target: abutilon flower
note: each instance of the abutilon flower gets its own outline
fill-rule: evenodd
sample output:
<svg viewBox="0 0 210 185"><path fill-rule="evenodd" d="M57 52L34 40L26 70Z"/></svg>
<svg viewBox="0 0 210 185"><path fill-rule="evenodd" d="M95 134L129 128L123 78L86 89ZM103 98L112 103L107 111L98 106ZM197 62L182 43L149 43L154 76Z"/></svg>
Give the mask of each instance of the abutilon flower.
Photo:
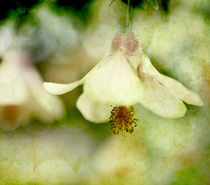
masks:
<svg viewBox="0 0 210 185"><path fill-rule="evenodd" d="M59 95L70 91L78 86L83 84L84 91L77 101L77 107L87 120L98 123L110 120L114 133L117 133L121 130L125 130L128 132L132 132L137 121L134 117L134 112L133 105L139 103L153 112L162 117L169 118L178 118L184 116L186 109L183 101L189 104L200 106L204 104L203 103L198 94L186 88L179 82L171 78L159 73L151 63L149 59L144 52L142 44L136 39L133 33L122 33L118 32L112 42L111 52L106 56L89 72L80 80L69 84L62 84L46 82L44 84L45 89L52 94Z"/></svg>
<svg viewBox="0 0 210 185"><path fill-rule="evenodd" d="M6 130L10 130L14 129L23 124L26 124L32 117L38 119L42 120L44 122L52 122L56 118L62 117L63 107L62 103L58 97L48 94L43 87L43 82L39 74L32 65L30 57L24 52L16 50L6 52L3 58L2 64L0 66L0 128Z"/></svg>

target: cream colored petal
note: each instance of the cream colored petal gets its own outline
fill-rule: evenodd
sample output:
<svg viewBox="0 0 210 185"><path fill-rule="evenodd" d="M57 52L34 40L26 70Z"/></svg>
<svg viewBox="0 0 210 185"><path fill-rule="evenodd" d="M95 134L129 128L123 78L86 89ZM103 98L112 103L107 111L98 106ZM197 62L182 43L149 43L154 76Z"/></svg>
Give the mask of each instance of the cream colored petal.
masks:
<svg viewBox="0 0 210 185"><path fill-rule="evenodd" d="M183 117L186 111L186 108L184 104L179 98L179 97L171 93L171 91L161 83L160 79L161 75L154 67L151 63L149 58L144 54L143 54L141 58L141 62L139 66L139 77L143 83L141 84L143 84L140 90L140 98L139 102L144 106L153 112L160 116L170 118L174 118Z"/></svg>
<svg viewBox="0 0 210 185"><path fill-rule="evenodd" d="M167 88L166 88L158 81L149 76L145 78L140 92L140 97L139 101L142 105L158 115L162 117L171 118L176 118L183 117L186 111L186 108L183 102L178 98L174 96L169 92Z"/></svg>
<svg viewBox="0 0 210 185"><path fill-rule="evenodd" d="M151 76L155 78L159 78L160 74L152 64L150 60L144 52L141 56L140 60L139 58L140 62L139 67L139 74L141 79L142 76L142 79L144 75Z"/></svg>
<svg viewBox="0 0 210 185"><path fill-rule="evenodd" d="M17 79L7 83L0 83L0 105L15 104L17 105L22 104L27 100L28 96L28 91L24 82L25 81L21 79Z"/></svg>
<svg viewBox="0 0 210 185"><path fill-rule="evenodd" d="M100 123L107 122L109 119L111 111L113 107L112 107L109 105L101 104L92 100L87 95L83 93L79 98L76 105L77 107L80 111L86 120L96 123Z"/></svg>
<svg viewBox="0 0 210 185"><path fill-rule="evenodd" d="M175 96L176 96L188 104L197 105L197 106L201 106L203 105L203 101L201 99L198 94L188 89L183 85L179 82L171 78L164 75L161 75L159 79L162 84Z"/></svg>
<svg viewBox="0 0 210 185"><path fill-rule="evenodd" d="M21 77L24 74L25 70L29 68L31 62L27 54L27 53L21 51L15 50L9 50L2 56L3 60L0 66L0 83L9 83L14 80L14 81Z"/></svg>
<svg viewBox="0 0 210 185"><path fill-rule="evenodd" d="M44 82L43 85L46 90L50 93L56 95L60 95L68 92L72 90L82 84L83 84L83 80L81 80L71 83L67 84L63 84L48 82Z"/></svg>
<svg viewBox="0 0 210 185"><path fill-rule="evenodd" d="M158 80L164 87L168 89L168 91L176 97L189 104L200 106L204 105L201 99L198 94L188 89L183 85L179 82L174 79L171 78L159 73L151 63L148 57L144 54L141 58L141 62L139 68L139 72L140 78L144 79L144 76L149 76Z"/></svg>
<svg viewBox="0 0 210 185"><path fill-rule="evenodd" d="M30 102L34 105L31 108L32 113L34 117L38 117L39 118L45 122L51 122L55 119L57 119L61 117L63 113L63 105L61 100L57 97L46 92L42 84L42 80L39 75L35 70L31 70L33 71L29 71L27 75L25 75L26 80L27 82L27 86L30 92L31 99L34 101L32 101L27 102L30 104Z"/></svg>
<svg viewBox="0 0 210 185"><path fill-rule="evenodd" d="M32 96L35 101L33 102L34 104L31 111L33 116L37 118L39 118L44 122L50 123L57 119L61 118L63 114L64 110L64 108L61 100L57 97L50 94L47 94L44 90L40 89L39 88L39 92L35 90L33 90Z"/></svg>
<svg viewBox="0 0 210 185"><path fill-rule="evenodd" d="M20 73L18 67L17 69L16 65L13 64L8 62L3 61L1 65L0 66L0 83L6 83L16 79L18 77L19 73Z"/></svg>
<svg viewBox="0 0 210 185"><path fill-rule="evenodd" d="M100 62L100 65L98 65L91 71L87 74L85 78L84 91L88 96L93 98L96 101L106 104L110 104L129 105L135 104L138 100L138 87L140 86L140 82L137 76L133 70L132 70L131 66L122 51L118 51L112 56L108 56Z"/></svg>
<svg viewBox="0 0 210 185"><path fill-rule="evenodd" d="M21 64L25 59L21 54L15 51L9 51L3 55L3 61L1 65L0 66L0 104L2 105L13 104L20 105L18 104L23 104L26 100L28 96L28 90L26 86L25 81L23 76L25 71L23 70L25 66Z"/></svg>

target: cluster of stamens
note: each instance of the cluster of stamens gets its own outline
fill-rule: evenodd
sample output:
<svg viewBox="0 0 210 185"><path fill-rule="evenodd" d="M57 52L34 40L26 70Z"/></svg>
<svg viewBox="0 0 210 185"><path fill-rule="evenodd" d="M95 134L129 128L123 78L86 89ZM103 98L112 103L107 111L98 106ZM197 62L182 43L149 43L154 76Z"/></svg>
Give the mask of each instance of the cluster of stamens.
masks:
<svg viewBox="0 0 210 185"><path fill-rule="evenodd" d="M119 134L119 132L122 132L122 136L125 132L132 133L134 131L134 127L138 126L137 125L136 122L137 124L138 119L135 119L134 116L134 107L132 106L127 106L129 107L123 106L117 106L112 109L110 119L109 117L109 121L111 124L111 129L112 129L114 134Z"/></svg>

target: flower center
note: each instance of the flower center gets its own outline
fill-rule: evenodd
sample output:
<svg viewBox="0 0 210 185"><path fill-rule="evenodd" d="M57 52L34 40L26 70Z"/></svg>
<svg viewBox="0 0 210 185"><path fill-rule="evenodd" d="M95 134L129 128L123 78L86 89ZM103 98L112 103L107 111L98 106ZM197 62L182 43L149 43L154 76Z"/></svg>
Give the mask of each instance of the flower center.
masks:
<svg viewBox="0 0 210 185"><path fill-rule="evenodd" d="M110 119L109 117L109 121L111 124L111 129L112 129L114 134L119 134L117 133L122 132L122 135L125 132L132 133L134 131L134 127L138 126L137 125L136 122L139 120L134 118L134 107L132 106L127 106L129 107L123 106L117 106L112 109Z"/></svg>

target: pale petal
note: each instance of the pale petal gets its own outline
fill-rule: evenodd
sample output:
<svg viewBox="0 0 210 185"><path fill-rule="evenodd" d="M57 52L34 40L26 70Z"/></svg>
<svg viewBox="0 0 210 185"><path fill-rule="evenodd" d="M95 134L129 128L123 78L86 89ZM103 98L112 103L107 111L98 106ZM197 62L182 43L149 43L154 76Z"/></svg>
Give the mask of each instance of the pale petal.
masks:
<svg viewBox="0 0 210 185"><path fill-rule="evenodd" d="M151 63L148 57L144 54L143 54L141 58L141 62L139 66L139 78L140 78L142 82L142 86L140 90L140 98L139 102L144 106L153 112L163 117L172 118L176 118L184 116L185 112L186 112L186 108L184 104L179 98L178 96L174 94L166 87L164 85L159 79L161 78L161 74L157 71Z"/></svg>
<svg viewBox="0 0 210 185"><path fill-rule="evenodd" d="M32 110L31 110L34 117L37 117L41 119L42 121L50 123L57 119L61 118L61 117L63 114L64 110L62 102L59 98L50 94L49 94L42 89L37 90L39 91L33 89L33 93L32 94L34 101L34 107L32 107Z"/></svg>
<svg viewBox="0 0 210 185"><path fill-rule="evenodd" d="M18 79L17 79L7 83L0 83L0 105L15 104L17 105L25 103L27 98L28 98L28 91L24 82L24 80Z"/></svg>
<svg viewBox="0 0 210 185"><path fill-rule="evenodd" d="M139 75L142 80L147 76L147 77L149 76L157 80L174 96L189 104L200 106L204 105L201 99L198 94L188 89L183 85L179 82L174 79L171 78L159 73L151 63L148 57L144 54L141 58L141 62L139 66Z"/></svg>
<svg viewBox="0 0 210 185"><path fill-rule="evenodd" d="M163 116L161 117L174 118L183 117L186 111L186 108L183 102L178 98L172 95L168 90L168 89L163 86L160 82L155 79L151 77L146 77L144 80L141 91L140 92L140 97L139 101L142 105L158 115Z"/></svg>
<svg viewBox="0 0 210 185"><path fill-rule="evenodd" d="M10 50L3 54L3 60L0 66L0 83L9 83L14 80L14 81L18 79L19 78L23 77L25 70L27 70L31 64L31 62L29 56L25 53L21 51L15 50Z"/></svg>
<svg viewBox="0 0 210 185"><path fill-rule="evenodd" d="M26 87L25 82L22 75L23 73L20 68L21 65L17 62L17 59L16 54L14 57L14 52L7 52L3 57L3 61L1 65L0 66L0 105L15 104L17 105L22 104L26 101L28 94L27 88Z"/></svg>
<svg viewBox="0 0 210 185"><path fill-rule="evenodd" d="M92 122L99 123L107 122L109 119L111 111L113 107L112 107L109 105L101 104L92 100L87 95L83 93L79 98L76 105L77 107L80 111L84 117L86 119Z"/></svg>
<svg viewBox="0 0 210 185"><path fill-rule="evenodd" d="M14 65L11 61L10 63L8 62L3 61L1 65L0 66L0 83L6 83L16 79L18 76L20 72L16 65Z"/></svg>
<svg viewBox="0 0 210 185"><path fill-rule="evenodd" d="M87 74L85 78L84 91L87 95L96 101L106 104L110 104L129 105L135 104L138 100L138 93L139 95L138 88L141 83L138 78L134 71L132 70L131 66L122 51L118 51L112 56L108 56L101 61L94 69Z"/></svg>
<svg viewBox="0 0 210 185"><path fill-rule="evenodd" d="M188 104L197 105L197 106L201 106L203 105L203 101L201 99L198 94L188 89L183 85L179 82L171 78L164 75L161 75L159 79L162 84L175 96L176 96Z"/></svg>
<svg viewBox="0 0 210 185"><path fill-rule="evenodd" d="M81 80L71 83L67 84L63 84L48 82L44 82L43 85L46 90L50 93L56 95L60 95L68 92L72 90L82 84L83 84L83 80Z"/></svg>
<svg viewBox="0 0 210 185"><path fill-rule="evenodd" d="M150 60L144 52L141 56L142 57L138 60L140 60L139 69L139 77L143 79L145 75L146 76L151 76L155 78L159 78L160 74L152 64Z"/></svg>
<svg viewBox="0 0 210 185"><path fill-rule="evenodd" d="M34 101L32 102L31 100L31 105L33 102L33 106L31 108L32 113L34 117L38 117L44 121L45 122L52 122L53 120L61 117L63 113L63 105L61 100L57 97L46 92L42 84L42 80L39 75L35 70L33 70L25 76L28 88L30 92L31 98Z"/></svg>

